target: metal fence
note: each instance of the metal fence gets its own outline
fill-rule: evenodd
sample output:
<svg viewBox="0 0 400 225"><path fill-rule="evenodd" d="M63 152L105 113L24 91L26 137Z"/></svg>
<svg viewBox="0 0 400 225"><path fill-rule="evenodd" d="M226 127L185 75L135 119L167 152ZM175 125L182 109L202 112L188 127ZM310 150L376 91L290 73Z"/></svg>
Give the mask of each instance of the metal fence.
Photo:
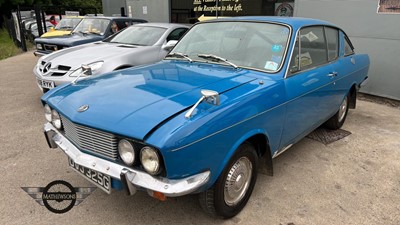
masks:
<svg viewBox="0 0 400 225"><path fill-rule="evenodd" d="M36 5L33 7L22 7L18 6L17 10L13 11L11 18L7 18L3 16L5 22L5 26L10 36L16 45L16 46L27 52L27 46L26 44L28 41L34 43L35 35L32 35L31 24L36 24L39 38L42 34L47 32L46 19L46 11L57 12L57 14L51 14L58 16L61 21L63 13L74 11L79 15L85 15L89 13L97 16L97 9L93 7L69 7L67 8L63 6L48 6ZM30 16L21 16L21 12L29 12Z"/></svg>

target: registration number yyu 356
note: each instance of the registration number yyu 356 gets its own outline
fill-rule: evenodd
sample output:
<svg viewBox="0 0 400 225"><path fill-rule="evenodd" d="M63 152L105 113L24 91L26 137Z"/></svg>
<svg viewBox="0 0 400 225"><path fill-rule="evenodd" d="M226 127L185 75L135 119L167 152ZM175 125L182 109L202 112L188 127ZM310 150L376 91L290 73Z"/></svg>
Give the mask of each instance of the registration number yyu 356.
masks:
<svg viewBox="0 0 400 225"><path fill-rule="evenodd" d="M87 179L107 193L110 193L111 187L111 180L110 176L106 175L102 173L88 168L81 165L77 164L70 158L68 158L69 164L69 166L73 168L75 171L79 173Z"/></svg>

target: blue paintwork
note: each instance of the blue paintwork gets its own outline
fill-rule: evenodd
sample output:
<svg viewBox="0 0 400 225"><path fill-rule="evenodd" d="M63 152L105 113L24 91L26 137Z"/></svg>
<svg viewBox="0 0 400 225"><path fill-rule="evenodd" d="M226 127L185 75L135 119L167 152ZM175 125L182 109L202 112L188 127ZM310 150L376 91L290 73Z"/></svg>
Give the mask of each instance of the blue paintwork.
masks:
<svg viewBox="0 0 400 225"><path fill-rule="evenodd" d="M369 64L368 55L358 55L344 56L344 35L341 31L339 59L315 69L308 70L291 77L285 77L290 54L285 60L285 66L277 73L273 74L247 69L236 70L229 66L196 62L190 63L184 60L165 60L156 64L128 69L90 78L79 82L75 85L63 85L43 95L42 100L74 122L138 140L159 149L163 157L168 178L181 178L207 170L211 170L211 179L200 191L210 187L216 180L239 145L254 135L261 134L267 138L272 155L286 146L298 141L337 112L340 104L353 85L359 85L367 75ZM294 35L300 27L315 24L335 26L329 23L319 20L278 17L235 17L222 20L247 20L283 23L291 26ZM220 93L221 105L215 106L205 103L199 105L190 119L183 117L189 108L201 97L200 89L211 89ZM77 113L76 109L85 104L91 105L85 113ZM293 47L295 36L291 35L288 55ZM332 71L338 71L338 76L334 78L325 76ZM355 58L356 64L351 64L351 58Z"/></svg>

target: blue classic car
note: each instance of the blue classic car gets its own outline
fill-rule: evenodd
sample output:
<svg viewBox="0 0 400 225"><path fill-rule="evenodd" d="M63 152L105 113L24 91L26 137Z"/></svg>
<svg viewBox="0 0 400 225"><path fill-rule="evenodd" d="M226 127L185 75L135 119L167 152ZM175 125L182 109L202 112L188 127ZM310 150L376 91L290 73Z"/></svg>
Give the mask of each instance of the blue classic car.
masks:
<svg viewBox="0 0 400 225"><path fill-rule="evenodd" d="M140 19L136 19L124 17L87 17L82 19L78 25L74 29L70 35L51 37L44 37L36 38L34 42L37 50L34 53L35 56L42 56L53 52L61 49L93 42L105 40L107 38L111 35L121 30L130 25L138 23L144 23L148 21Z"/></svg>
<svg viewBox="0 0 400 225"><path fill-rule="evenodd" d="M198 193L201 206L208 214L224 218L233 217L243 209L249 199L256 181L259 158L265 157L266 166L272 176L272 159L286 150L322 124L332 129L339 129L345 121L348 109L356 107L356 93L366 79L369 66L369 57L364 54L356 54L348 37L340 28L327 22L312 19L272 17L236 17L198 23L188 31L163 61L155 64L123 70L83 79L75 83L60 86L51 90L42 97L47 122L44 128L49 147L62 149L69 158L69 165L77 172L108 193L113 189L125 189L129 195L141 190L158 199Z"/></svg>

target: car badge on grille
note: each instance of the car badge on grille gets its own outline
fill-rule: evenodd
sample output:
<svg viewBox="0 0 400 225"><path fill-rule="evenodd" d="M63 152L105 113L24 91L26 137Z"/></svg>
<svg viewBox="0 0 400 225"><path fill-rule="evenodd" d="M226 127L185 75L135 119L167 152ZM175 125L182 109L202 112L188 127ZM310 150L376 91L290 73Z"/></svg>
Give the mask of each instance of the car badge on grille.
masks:
<svg viewBox="0 0 400 225"><path fill-rule="evenodd" d="M44 76L49 74L50 73L51 63L52 62L47 62L43 67L42 73Z"/></svg>
<svg viewBox="0 0 400 225"><path fill-rule="evenodd" d="M82 112L86 111L89 107L89 105L84 105L80 106L77 110L78 112Z"/></svg>

